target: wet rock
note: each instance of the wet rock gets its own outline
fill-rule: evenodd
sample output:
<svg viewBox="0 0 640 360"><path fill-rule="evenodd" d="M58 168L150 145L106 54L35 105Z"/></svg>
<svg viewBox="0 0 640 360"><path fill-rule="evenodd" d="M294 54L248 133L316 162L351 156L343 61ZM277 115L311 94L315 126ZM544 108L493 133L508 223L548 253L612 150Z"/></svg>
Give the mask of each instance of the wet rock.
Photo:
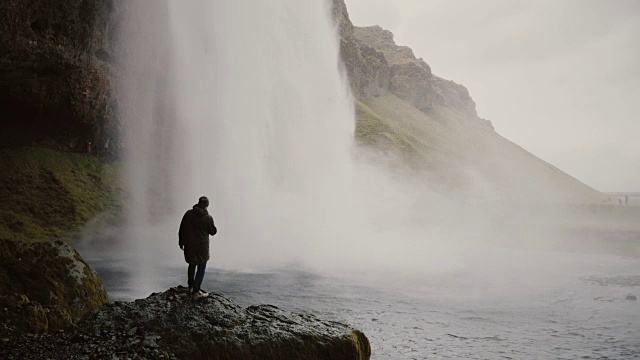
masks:
<svg viewBox="0 0 640 360"><path fill-rule="evenodd" d="M343 324L318 319L311 315L290 313L269 305L251 306L245 310L219 294L213 294L208 298L197 301L191 300L182 286L132 302L118 302L104 306L90 313L73 328L62 333L42 335L33 338L24 336L9 344L0 344L0 358L39 358L62 359L146 359L153 358L176 359L369 359L371 354L369 341L363 333Z"/></svg>
<svg viewBox="0 0 640 360"><path fill-rule="evenodd" d="M2 136L0 140L4 145L27 145L34 144L79 150L84 147L86 141L91 141L97 146L102 146L109 133L115 129L111 90L111 68L115 22L114 1L61 0L35 2L15 1L4 1L0 3L0 103L3 109Z"/></svg>
<svg viewBox="0 0 640 360"><path fill-rule="evenodd" d="M72 325L73 320L81 317L90 311L108 302L108 296L100 278L84 261L75 250L63 242L27 243L0 240L0 309L0 336L7 336L28 333L40 334L59 330Z"/></svg>
<svg viewBox="0 0 640 360"><path fill-rule="evenodd" d="M628 294L625 299L626 300L631 301L635 301L637 300L637 296L632 294Z"/></svg>

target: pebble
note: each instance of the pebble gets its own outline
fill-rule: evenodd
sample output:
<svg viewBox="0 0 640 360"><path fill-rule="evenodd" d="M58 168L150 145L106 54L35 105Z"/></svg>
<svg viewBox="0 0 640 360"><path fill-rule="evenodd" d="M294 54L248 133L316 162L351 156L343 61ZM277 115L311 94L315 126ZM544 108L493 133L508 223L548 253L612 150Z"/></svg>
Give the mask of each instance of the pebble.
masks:
<svg viewBox="0 0 640 360"><path fill-rule="evenodd" d="M631 301L635 301L637 300L637 296L632 294L628 294L625 299Z"/></svg>

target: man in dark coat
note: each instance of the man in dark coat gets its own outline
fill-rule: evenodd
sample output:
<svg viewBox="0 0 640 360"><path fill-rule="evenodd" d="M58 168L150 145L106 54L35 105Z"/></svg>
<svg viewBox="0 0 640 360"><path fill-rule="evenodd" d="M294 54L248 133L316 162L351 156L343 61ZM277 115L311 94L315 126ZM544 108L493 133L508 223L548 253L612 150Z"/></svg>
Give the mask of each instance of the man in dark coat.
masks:
<svg viewBox="0 0 640 360"><path fill-rule="evenodd" d="M215 235L217 232L212 216L208 213L207 208L209 204L209 200L206 196L202 196L196 205L185 213L181 222L179 230L179 246L184 252L185 261L189 264L188 269L188 280L189 292L194 300L206 298L209 294L201 290L201 286L205 272L206 264L210 257L209 246L209 235Z"/></svg>

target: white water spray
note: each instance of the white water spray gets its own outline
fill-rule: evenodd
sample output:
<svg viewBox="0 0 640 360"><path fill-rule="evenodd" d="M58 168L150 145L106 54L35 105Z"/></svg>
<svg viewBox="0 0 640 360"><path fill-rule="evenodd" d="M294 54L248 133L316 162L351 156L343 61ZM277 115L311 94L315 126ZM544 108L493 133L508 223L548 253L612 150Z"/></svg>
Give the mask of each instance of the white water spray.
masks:
<svg viewBox="0 0 640 360"><path fill-rule="evenodd" d="M130 218L128 237L131 241L130 254L139 265L136 287L153 287L154 266L183 261L177 245L177 228L183 212L192 206L201 194L211 198L210 210L220 231L212 241L212 256L216 267L249 268L288 262L305 262L322 254L330 257L347 238L346 229L351 216L352 147L354 122L352 99L345 81L340 75L337 38L329 15L328 2L284 0L248 3L234 0L177 2L153 0L128 3L122 32L121 69L118 90L122 121L127 128L128 173Z"/></svg>

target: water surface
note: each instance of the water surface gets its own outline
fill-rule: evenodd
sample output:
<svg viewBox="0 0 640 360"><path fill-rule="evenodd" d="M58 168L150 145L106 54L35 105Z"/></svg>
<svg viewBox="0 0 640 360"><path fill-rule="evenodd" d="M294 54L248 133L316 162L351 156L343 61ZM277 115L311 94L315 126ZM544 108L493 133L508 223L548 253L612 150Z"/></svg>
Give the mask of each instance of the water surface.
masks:
<svg viewBox="0 0 640 360"><path fill-rule="evenodd" d="M418 359L433 358L458 359L640 359L640 302L625 299L630 294L640 295L640 259L588 254L571 254L573 262L583 265L556 275L561 281L548 277L544 285L507 283L500 286L468 273L427 276L396 276L392 274L336 276L321 275L293 266L257 272L243 272L218 269L210 263L203 286L205 290L221 293L243 306L255 304L273 304L285 310L310 313L324 319L347 323L365 332L372 344L373 359ZM88 254L89 261L103 277L112 300L131 300L139 293L139 289L131 288L127 280L130 276L126 260ZM160 292L170 286L185 285L186 266L164 266L156 273Z"/></svg>

